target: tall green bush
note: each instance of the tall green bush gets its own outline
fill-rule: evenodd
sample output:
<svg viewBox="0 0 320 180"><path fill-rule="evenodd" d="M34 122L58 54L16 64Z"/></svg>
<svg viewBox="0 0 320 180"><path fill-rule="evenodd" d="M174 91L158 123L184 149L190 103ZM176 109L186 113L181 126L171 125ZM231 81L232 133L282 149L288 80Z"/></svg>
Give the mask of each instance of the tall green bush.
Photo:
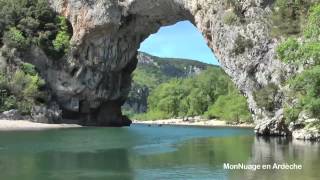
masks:
<svg viewBox="0 0 320 180"><path fill-rule="evenodd" d="M206 117L210 119L212 118L216 118L233 122L238 122L242 121L247 122L251 122L252 120L250 112L248 110L248 105L246 101L245 97L237 93L231 93L227 95L222 95L218 97L217 101L212 105L210 106L208 110L205 114Z"/></svg>
<svg viewBox="0 0 320 180"><path fill-rule="evenodd" d="M43 98L42 93L39 89L45 84L44 80L40 78L38 74L29 74L19 69L14 72L3 74L5 73L1 73L0 78L0 111L6 111L12 109L18 109L20 113L25 114L30 114L32 107L38 103L38 99Z"/></svg>
<svg viewBox="0 0 320 180"><path fill-rule="evenodd" d="M68 26L66 18L59 16L61 17L58 17L59 26L59 30L57 35L54 41L53 42L54 49L58 52L62 53L62 54L67 52L69 48L69 42L71 37L68 31Z"/></svg>
<svg viewBox="0 0 320 180"><path fill-rule="evenodd" d="M22 32L15 27L11 27L8 31L4 32L3 39L6 44L10 47L15 47L19 49L26 49L29 44L27 40L24 36Z"/></svg>

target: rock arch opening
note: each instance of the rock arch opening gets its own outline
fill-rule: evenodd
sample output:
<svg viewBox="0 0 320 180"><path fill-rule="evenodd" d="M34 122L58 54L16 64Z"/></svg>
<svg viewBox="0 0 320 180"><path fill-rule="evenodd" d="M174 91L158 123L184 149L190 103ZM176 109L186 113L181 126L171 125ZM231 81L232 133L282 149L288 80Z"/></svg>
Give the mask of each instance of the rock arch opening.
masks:
<svg viewBox="0 0 320 180"><path fill-rule="evenodd" d="M190 21L180 21L173 25L161 27L155 34L151 34L148 38L141 43L138 55L138 64L136 69L133 73L133 80L131 84L131 90L125 104L122 107L123 113L133 119L151 118L150 114L156 110L153 108L148 108L148 98L155 97L153 91L159 89L160 85L164 86L172 81L176 79L181 80L181 83L187 83L187 79L198 78L199 82L201 77L197 77L205 71L218 74L218 75L210 77L210 81L221 79L223 77L228 78L220 69L218 61L207 44L202 35ZM209 96L210 102L206 102L206 97L202 101L199 97L199 103L204 102L200 112L195 112L191 114L190 105L187 107L190 116L194 116L203 115L216 98L213 88L207 85L207 88L212 88L212 93L202 92L208 96ZM179 93L185 96L176 103L178 104L187 98L191 99L191 91L181 88L184 92ZM168 94L165 98L178 98L169 94ZM182 111L177 109L177 110L182 118ZM190 83L189 87L196 83ZM161 111L165 114L171 114L167 112L165 112ZM223 83L230 83L230 80ZM165 116L157 118L166 118ZM184 85L181 84L179 88Z"/></svg>
<svg viewBox="0 0 320 180"><path fill-rule="evenodd" d="M130 89L131 75L137 64L137 50L141 42L151 34L155 32L162 26L173 24L179 21L188 20L195 25L207 41L209 46L217 57L224 70L232 79L237 86L247 97L249 106L253 114L259 115L254 118L256 123L272 120L277 120L282 108L276 100L273 101L275 108L267 110L263 107L259 107L256 102L254 96L255 91L271 84L280 85L282 73L278 73L287 69L284 64L276 60L274 50L277 43L271 38L268 20L267 18L270 12L270 4L263 0L255 1L250 0L232 1L219 0L215 1L207 0L123 0L116 1L108 0L90 1L92 0L78 1L50 0L51 5L55 10L69 19L73 27L72 48L67 57L62 70L49 72L50 76L49 80L52 90L55 94L61 107L70 111L79 112L78 101L88 106L97 124L104 125L121 125L126 123L121 114L120 107L125 101ZM278 92L275 97L282 96Z"/></svg>
<svg viewBox="0 0 320 180"><path fill-rule="evenodd" d="M162 26L156 33L152 34L140 44L139 52L144 52L154 56L165 58L170 58L191 60L195 60L209 64L220 65L217 59L214 55L212 51L208 46L206 41L203 36L198 30L190 21L186 20L187 21L180 21L172 25L166 26Z"/></svg>

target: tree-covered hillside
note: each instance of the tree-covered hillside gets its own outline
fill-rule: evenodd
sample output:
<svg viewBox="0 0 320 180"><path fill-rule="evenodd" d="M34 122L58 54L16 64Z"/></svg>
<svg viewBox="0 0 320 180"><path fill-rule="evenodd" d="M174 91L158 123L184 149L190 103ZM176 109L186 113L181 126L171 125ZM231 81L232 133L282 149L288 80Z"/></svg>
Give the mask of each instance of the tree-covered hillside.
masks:
<svg viewBox="0 0 320 180"><path fill-rule="evenodd" d="M196 61L183 59L165 58L161 58L147 54L148 53L139 52L138 57L138 64L137 68L133 74L133 81L131 91L125 105L123 109L129 114L136 113L142 113L147 111L147 100L150 92L162 83L166 82L174 78L184 78L196 75L209 67L212 67L216 69L220 69L219 67L203 63Z"/></svg>
<svg viewBox="0 0 320 180"><path fill-rule="evenodd" d="M133 76L134 83L127 104L125 107L129 116L135 119L147 120L164 119L176 117L185 117L204 116L208 118L218 118L229 121L251 121L251 116L249 112L245 97L240 94L230 79L223 71L220 67L201 63L196 61L177 59L167 59L155 57L144 53L140 53L138 67ZM134 108L141 110L136 112ZM131 105L140 106L135 107Z"/></svg>

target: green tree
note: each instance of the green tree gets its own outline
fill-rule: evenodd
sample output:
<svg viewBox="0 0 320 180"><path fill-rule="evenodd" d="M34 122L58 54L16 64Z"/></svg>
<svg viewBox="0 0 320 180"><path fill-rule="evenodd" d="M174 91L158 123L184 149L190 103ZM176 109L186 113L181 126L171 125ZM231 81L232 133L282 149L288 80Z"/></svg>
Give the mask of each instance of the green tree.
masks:
<svg viewBox="0 0 320 180"><path fill-rule="evenodd" d="M37 100L43 98L40 89L46 83L36 74L28 74L19 69L14 72L10 72L3 75L5 73L1 73L0 78L0 90L1 96L0 107L0 111L4 111L12 109L18 109L21 113L26 114L30 114L31 109L35 104L39 103Z"/></svg>
<svg viewBox="0 0 320 180"><path fill-rule="evenodd" d="M296 106L308 111L311 112L314 117L320 117L320 66L314 66L314 67L307 70L306 70L292 79L289 83L293 91L295 91L295 96L298 97L299 101L298 105L296 105Z"/></svg>
<svg viewBox="0 0 320 180"><path fill-rule="evenodd" d="M61 16L58 17L59 27L59 31L54 41L53 42L54 49L58 52L61 52L62 54L67 52L69 47L69 42L71 37L68 31L68 26L66 18L65 18Z"/></svg>
<svg viewBox="0 0 320 180"><path fill-rule="evenodd" d="M207 94L201 89L197 88L194 88L187 97L187 99L190 105L189 108L187 115L190 116L194 116L201 115L207 110L209 102L209 98Z"/></svg>
<svg viewBox="0 0 320 180"><path fill-rule="evenodd" d="M205 114L206 117L210 119L215 118L232 122L237 122L241 121L248 122L252 122L251 114L248 109L248 105L244 96L240 95L241 94L235 92L226 95L222 95L218 97L217 101L212 105L210 106L208 110Z"/></svg>
<svg viewBox="0 0 320 180"><path fill-rule="evenodd" d="M221 119L226 118L231 121L242 120L247 122L250 118L250 114L247 108L246 99L240 95L231 81L223 71L213 68L209 68L196 76L183 79L175 79L160 85L153 90L148 99L148 112L145 114L134 116L134 118L141 119L161 119L174 117L201 116L205 114L211 117L211 110L213 105L218 102L228 103L228 107L223 106L225 115L218 114ZM216 105L214 109L217 109ZM228 98L223 98L225 96Z"/></svg>
<svg viewBox="0 0 320 180"><path fill-rule="evenodd" d="M26 39L21 31L14 27L13 27L4 33L3 39L4 43L8 45L10 47L15 47L21 49L25 49L28 45L27 39Z"/></svg>
<svg viewBox="0 0 320 180"><path fill-rule="evenodd" d="M151 110L155 110L159 111L164 112L172 117L174 117L179 115L179 103L182 99L182 98L185 93L181 86L182 81L178 79L175 79L167 83L165 83L161 85L152 92L148 99L149 103L149 109Z"/></svg>

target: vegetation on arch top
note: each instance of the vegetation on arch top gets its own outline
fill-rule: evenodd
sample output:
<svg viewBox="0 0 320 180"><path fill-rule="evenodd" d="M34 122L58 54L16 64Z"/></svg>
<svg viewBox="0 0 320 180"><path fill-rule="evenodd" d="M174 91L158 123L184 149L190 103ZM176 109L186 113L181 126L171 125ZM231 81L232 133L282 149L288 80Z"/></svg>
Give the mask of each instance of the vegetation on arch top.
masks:
<svg viewBox="0 0 320 180"><path fill-rule="evenodd" d="M72 35L72 29L66 18L59 16L50 8L47 0L0 0L0 45L4 44L12 48L16 48L21 51L27 50L33 46L37 46L43 49L47 55L55 59L61 58L69 48L69 42Z"/></svg>

